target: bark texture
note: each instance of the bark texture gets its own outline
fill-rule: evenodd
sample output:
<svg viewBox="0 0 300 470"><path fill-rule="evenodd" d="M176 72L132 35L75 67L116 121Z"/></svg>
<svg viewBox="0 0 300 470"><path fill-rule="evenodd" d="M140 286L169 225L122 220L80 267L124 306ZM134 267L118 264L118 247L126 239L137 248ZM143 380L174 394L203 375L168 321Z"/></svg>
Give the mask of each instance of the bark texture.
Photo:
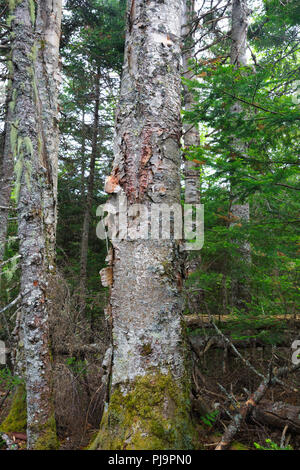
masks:
<svg viewBox="0 0 300 470"><path fill-rule="evenodd" d="M237 67L247 65L247 38L249 23L248 18L249 10L247 4L247 0L233 0L232 5L232 12L231 49L231 63Z"/></svg>
<svg viewBox="0 0 300 470"><path fill-rule="evenodd" d="M28 449L53 449L57 447L57 442L52 395L51 370L51 356L49 348L49 326L48 319L51 308L50 285L55 272L55 246L58 148L58 110L57 99L59 79L59 48L61 13L61 0L16 0L10 2L12 19L13 44L12 49L12 60L13 72L11 109L13 114L10 129L10 143L13 156L16 182L15 192L18 205L18 232L20 243L21 268L22 323L24 338L24 350L26 366L27 419Z"/></svg>
<svg viewBox="0 0 300 470"><path fill-rule="evenodd" d="M111 287L111 297L107 315L111 317L113 342L110 399L102 420L100 432L90 449L184 449L192 447L192 432L189 411L189 382L180 290L181 280L181 263L178 247L174 240L124 240L112 240L113 251L109 257L110 265L102 274L103 281ZM137 203L171 204L180 202L180 147L181 127L180 110L181 106L180 45L182 4L181 0L155 1L129 0L127 11L127 31L125 57L119 107L116 120L115 159L112 173L106 184L106 191L112 194L111 203L117 206L121 195L126 195L130 205ZM134 218L129 222L130 228L134 228L136 222Z"/></svg>

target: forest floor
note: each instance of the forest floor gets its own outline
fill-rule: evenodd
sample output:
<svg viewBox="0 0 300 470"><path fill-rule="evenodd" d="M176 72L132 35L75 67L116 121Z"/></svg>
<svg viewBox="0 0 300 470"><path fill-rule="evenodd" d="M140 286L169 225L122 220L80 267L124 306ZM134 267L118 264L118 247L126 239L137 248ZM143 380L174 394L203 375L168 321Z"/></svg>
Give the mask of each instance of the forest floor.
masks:
<svg viewBox="0 0 300 470"><path fill-rule="evenodd" d="M232 396L239 407L248 399L248 391L254 392L262 380L234 354L232 350L213 345L205 350L202 337L208 339L215 334L207 318L201 318L201 327L189 329L190 337L193 347L193 417L199 440L199 450L214 450L230 421L228 411L232 417L236 412L228 396ZM98 366L92 354L84 359L88 372L83 374L82 362L70 363L70 359L60 358L56 364L56 386L58 431L62 450L76 449L85 450L97 430L100 421L103 397L99 391L99 372L101 361L97 358ZM295 339L299 339L298 319L284 325L284 319L274 319L275 323L260 325L255 332L244 327L237 329L237 324L226 318L222 330L229 336L243 342L247 338L250 344L243 344L239 351L259 373L267 374L271 359L275 373L280 366L291 365L292 350L290 346ZM285 446L291 446L293 450L300 450L300 433L291 433L286 426L273 427L268 424L256 421L250 417L242 425L233 442L231 450L251 450L256 448L255 443L263 447L269 447L265 440L269 439L279 447L285 432ZM284 384L270 387L260 404L281 402L294 406L300 407L300 371L283 379ZM7 414L11 403L12 393L7 396L7 390L0 382L0 423ZM26 434L17 432L9 434L20 450L26 448ZM277 343L276 348L271 344L275 339ZM64 389L64 395L60 395L60 389ZM197 349L197 343L203 345ZM4 442L1 449L5 449Z"/></svg>
<svg viewBox="0 0 300 470"><path fill-rule="evenodd" d="M231 355L224 360L223 352L219 350L210 351L203 360L201 366L201 372L197 374L197 396L211 410L218 410L218 414L214 418L213 414L208 414L207 418L198 416L200 424L199 433L200 448L210 450L214 450L231 419L227 416L225 410L229 411L231 415L235 415L235 410L229 399L224 395L218 386L219 382L229 394L234 397L239 406L247 400L248 396L246 390L255 391L262 380L239 362L235 356ZM269 447L265 440L269 439L280 446L284 426L276 428L265 423L258 422L251 418L243 423L240 430L235 437L232 450L254 450L256 443L263 447ZM267 392L260 404L280 402L300 407L300 378L298 372L298 377L290 376L284 380L285 387L278 385L271 387ZM243 354L257 370L266 372L268 361L259 347L259 350L243 351ZM291 446L293 450L300 450L300 434L290 434L287 429L285 444ZM276 352L279 364L287 353L286 348L279 348Z"/></svg>

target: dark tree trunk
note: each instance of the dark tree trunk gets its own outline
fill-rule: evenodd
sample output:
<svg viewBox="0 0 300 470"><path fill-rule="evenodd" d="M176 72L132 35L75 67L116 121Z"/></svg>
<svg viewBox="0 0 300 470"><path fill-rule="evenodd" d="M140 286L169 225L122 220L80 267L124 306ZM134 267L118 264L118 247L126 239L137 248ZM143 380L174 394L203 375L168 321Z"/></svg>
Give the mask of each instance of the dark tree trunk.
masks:
<svg viewBox="0 0 300 470"><path fill-rule="evenodd" d="M88 252L89 232L91 216L91 212L93 201L95 173L95 166L97 154L97 150L99 129L99 117L100 95L100 69L98 68L95 80L95 106L94 111L93 132L92 149L89 170L89 174L87 191L84 215L81 244L80 271L80 312L84 313L86 308L87 280L87 266Z"/></svg>

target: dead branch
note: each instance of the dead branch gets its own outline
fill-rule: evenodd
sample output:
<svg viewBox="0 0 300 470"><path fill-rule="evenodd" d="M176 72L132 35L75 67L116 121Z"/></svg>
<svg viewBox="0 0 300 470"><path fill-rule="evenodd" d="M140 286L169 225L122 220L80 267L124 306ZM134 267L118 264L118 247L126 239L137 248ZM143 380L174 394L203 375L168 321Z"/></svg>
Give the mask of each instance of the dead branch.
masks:
<svg viewBox="0 0 300 470"><path fill-rule="evenodd" d="M265 380L265 376L254 368L254 366L245 358L242 355L237 349L229 338L223 334L223 332L218 328L209 312L208 312L211 324L215 329L218 334L224 341L233 351L238 358L256 375ZM273 377L276 383L277 383L281 385L286 388L286 386L279 378L278 373L277 376ZM270 370L270 376L272 371L273 370ZM270 363L270 368L272 365L272 363Z"/></svg>
<svg viewBox="0 0 300 470"><path fill-rule="evenodd" d="M300 363L291 367L283 367L278 370L277 374L273 376L270 374L262 381L257 389L248 399L245 403L236 414L224 433L220 442L214 450L226 450L230 445L245 419L251 415L253 411L264 396L269 388L277 383L278 383L279 379L288 375L300 369Z"/></svg>

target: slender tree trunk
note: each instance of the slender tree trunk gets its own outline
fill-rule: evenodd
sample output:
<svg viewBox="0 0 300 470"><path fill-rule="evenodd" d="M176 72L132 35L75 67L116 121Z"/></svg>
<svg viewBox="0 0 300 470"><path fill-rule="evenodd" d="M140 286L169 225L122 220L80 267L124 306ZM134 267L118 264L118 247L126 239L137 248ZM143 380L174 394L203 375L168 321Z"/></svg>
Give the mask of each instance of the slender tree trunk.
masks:
<svg viewBox="0 0 300 470"><path fill-rule="evenodd" d="M111 296L107 314L112 317L113 356L108 407L103 416L100 431L90 449L186 449L192 447L192 428L190 420L190 384L182 312L182 302L180 293L181 277L181 261L177 243L173 240L127 240L114 239L109 268L102 272L102 278L111 288ZM144 203L148 208L151 202L156 208L162 201L166 204L180 203L180 151L181 123L180 114L181 104L180 47L182 4L181 0L155 1L129 0L127 12L127 33L124 65L119 108L116 118L115 160L112 173L106 183L106 191L112 194L111 203L118 206L121 196L126 196L130 209L134 203ZM134 217L129 223L133 229L136 223Z"/></svg>
<svg viewBox="0 0 300 470"><path fill-rule="evenodd" d="M95 166L97 154L97 149L99 129L99 117L100 95L100 70L98 67L95 82L95 103L94 114L93 131L92 150L89 169L89 175L87 192L82 233L81 246L80 271L80 312L84 313L86 306L87 273L88 244L89 238L89 232L94 190L95 170Z"/></svg>
<svg viewBox="0 0 300 470"><path fill-rule="evenodd" d="M85 188L86 190L85 181L86 161L85 159L86 155L86 135L85 114L85 110L83 110L82 113L82 129L81 131L82 135L81 156L81 192L82 204L84 207L85 201Z"/></svg>
<svg viewBox="0 0 300 470"><path fill-rule="evenodd" d="M184 78L189 79L193 79L193 73L190 62L194 55L194 47L193 20L195 16L195 0L185 0L184 4L183 25L182 32L185 39L183 55L183 70ZM184 154L185 201L185 204L193 206L200 204L200 167L199 163L189 159ZM184 146L187 152L194 147L200 146L199 128L187 123L184 126ZM190 274L194 273L200 265L201 261L200 252L194 253L187 259L185 264L186 268L186 278ZM198 294L192 293L187 290L188 306L190 313L196 313L199 309L200 298ZM184 106L186 111L191 111L195 103L193 95L186 85L184 88ZM191 215L194 210L190 208Z"/></svg>
<svg viewBox="0 0 300 470"><path fill-rule="evenodd" d="M24 350L26 367L27 417L27 439L29 449L52 449L57 448L56 430L52 397L51 358L49 343L49 316L51 309L51 284L55 275L55 250L58 148L59 138L57 121L58 115L57 99L59 79L59 48L61 13L61 0L39 0L35 2L26 0L11 2L11 7L13 39L12 54L13 74L11 107L13 114L10 130L10 143L15 162L16 186L16 196L18 203L18 233L20 242L21 268L22 324L24 333Z"/></svg>
<svg viewBox="0 0 300 470"><path fill-rule="evenodd" d="M247 0L233 0L232 9L232 27L231 38L232 42L231 49L231 63L237 68L247 65L247 36L249 23L248 18L249 10L247 4ZM233 197L231 207L231 217L233 220L231 227L238 223L249 223L250 219L250 209L249 202L238 204L238 200ZM246 280L242 281L236 281L234 272L232 282L232 300L233 304L242 307L244 306L244 301L249 297L248 292L247 284ZM242 262L248 264L251 262L251 253L250 244L246 241L239 245L239 251ZM243 109L240 103L237 102L233 107L232 111L236 113L242 113ZM235 145L237 149L245 151L244 145L235 139Z"/></svg>
<svg viewBox="0 0 300 470"><path fill-rule="evenodd" d="M232 5L232 16L231 45L231 55L230 53L231 64L235 65L237 68L241 66L247 66L247 38L249 23L248 18L249 10L247 4L247 0L233 0Z"/></svg>
<svg viewBox="0 0 300 470"><path fill-rule="evenodd" d="M3 260L5 250L7 234L8 220L10 205L11 191L13 179L13 160L10 148L10 142L9 133L7 130L10 126L10 121L12 112L9 104L11 101L11 80L7 88L6 113L4 136L3 140L1 143L0 177L0 264Z"/></svg>
<svg viewBox="0 0 300 470"><path fill-rule="evenodd" d="M185 41L183 57L183 68L184 78L188 79L192 79L193 75L193 71L189 70L190 66L190 61L193 57L194 53L194 34L192 33L193 27L192 21L193 21L195 13L195 0L185 0L184 4L183 27L183 34L186 39ZM185 204L200 204L200 165L186 158L184 160L185 186ZM200 145L199 130L195 127L185 123L184 128L184 145L187 150L192 147L196 147ZM187 86L184 86L184 106L186 111L192 110L194 103L193 95L189 90Z"/></svg>
<svg viewBox="0 0 300 470"><path fill-rule="evenodd" d="M231 48L231 57L230 55L231 62L236 68L247 65L247 36L249 23L248 18L249 10L247 4L247 0L233 0L232 9L232 26L231 39L232 43ZM231 210L234 219L249 222L250 218L249 203L241 204L237 204L234 200ZM236 103L233 108L233 112L238 113L244 112L240 103ZM247 243L244 247L243 251L245 255L245 258L250 258L250 247ZM237 147L240 148L239 142L236 142Z"/></svg>

